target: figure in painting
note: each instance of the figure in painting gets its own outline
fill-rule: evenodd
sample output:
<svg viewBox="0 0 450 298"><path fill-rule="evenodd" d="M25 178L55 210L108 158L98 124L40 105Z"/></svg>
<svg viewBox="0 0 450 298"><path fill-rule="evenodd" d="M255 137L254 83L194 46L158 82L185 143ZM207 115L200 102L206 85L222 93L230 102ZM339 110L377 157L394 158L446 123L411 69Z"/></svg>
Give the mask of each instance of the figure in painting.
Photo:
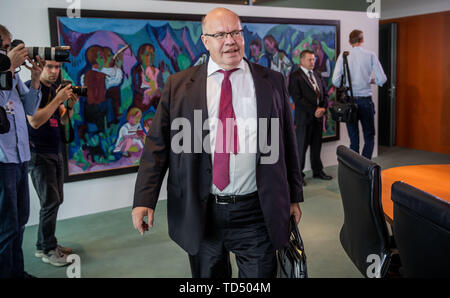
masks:
<svg viewBox="0 0 450 298"><path fill-rule="evenodd" d="M133 153L139 153L143 148L145 133L141 125L142 111L138 108L134 107L129 110L127 114L127 122L120 128L114 152L122 152L122 156L129 157Z"/></svg>
<svg viewBox="0 0 450 298"><path fill-rule="evenodd" d="M271 69L282 73L285 77L286 81L288 81L288 78L293 66L293 64L287 54L283 51L278 48L278 43L275 38L271 35L266 35L264 38L264 44L265 50L268 56L270 61L270 67Z"/></svg>
<svg viewBox="0 0 450 298"><path fill-rule="evenodd" d="M133 97L134 106L145 112L152 106L156 109L161 95L160 87L164 84L161 71L153 65L155 56L154 46L150 44L144 44L139 47L137 59L138 63L132 71L132 85L134 93L134 99Z"/></svg>
<svg viewBox="0 0 450 298"><path fill-rule="evenodd" d="M114 59L114 55L109 47L93 46L86 51L87 69L80 78L81 84L87 86L88 90L87 97L84 107L84 116L87 123L92 124L88 128L88 132L101 132L105 130L105 123L117 122L118 117L120 117L120 84L122 83L123 75L122 67L123 61L123 55L121 54Z"/></svg>
<svg viewBox="0 0 450 298"><path fill-rule="evenodd" d="M250 54L251 56L249 60L251 62L256 63L265 67L270 67L270 63L269 59L266 54L262 51L262 45L260 40L259 39L256 39L252 40L249 47L250 49Z"/></svg>

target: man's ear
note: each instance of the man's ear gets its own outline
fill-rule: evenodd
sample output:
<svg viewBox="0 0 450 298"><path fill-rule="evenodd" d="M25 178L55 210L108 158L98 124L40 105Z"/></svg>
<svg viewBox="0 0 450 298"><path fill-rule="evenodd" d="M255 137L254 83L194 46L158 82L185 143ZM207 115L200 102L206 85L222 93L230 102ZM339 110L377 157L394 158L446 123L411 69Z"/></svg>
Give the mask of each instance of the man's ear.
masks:
<svg viewBox="0 0 450 298"><path fill-rule="evenodd" d="M207 40L206 36L202 35L201 34L201 38L204 45L207 50L209 51L208 45L207 44Z"/></svg>

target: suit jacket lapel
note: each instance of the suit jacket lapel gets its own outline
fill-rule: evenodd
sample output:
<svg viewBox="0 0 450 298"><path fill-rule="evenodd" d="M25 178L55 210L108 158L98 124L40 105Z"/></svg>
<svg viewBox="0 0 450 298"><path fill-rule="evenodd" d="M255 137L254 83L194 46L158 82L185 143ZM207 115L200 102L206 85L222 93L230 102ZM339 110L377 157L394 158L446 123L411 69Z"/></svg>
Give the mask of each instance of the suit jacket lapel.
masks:
<svg viewBox="0 0 450 298"><path fill-rule="evenodd" d="M257 106L257 148L256 160L258 164L261 153L259 144L267 144L267 138L270 134L270 120L271 118L273 101L271 96L273 95L272 84L268 77L268 71L261 71L261 69L256 67L251 63L246 60L249 66L252 76L254 84ZM267 133L260 133L260 125L259 123L260 119L267 119ZM262 138L260 141L260 136Z"/></svg>
<svg viewBox="0 0 450 298"><path fill-rule="evenodd" d="M322 102L324 97L324 92L326 92L326 88L327 87L323 86L323 82L321 78L320 79L316 72L313 71L313 74L320 92L320 95L319 102Z"/></svg>
<svg viewBox="0 0 450 298"><path fill-rule="evenodd" d="M306 82L310 88L314 91L314 88L309 78L300 67L300 70L298 70L302 73L301 74Z"/></svg>
<svg viewBox="0 0 450 298"><path fill-rule="evenodd" d="M315 72L313 70L313 75L315 79L320 92L320 95L319 102L322 101L323 95L323 91L321 87L321 81ZM314 89L314 87L311 82L309 76L304 73L302 69L300 69L301 74L308 85L311 89L311 90L315 92ZM314 99L314 101L309 100L315 104L317 103Z"/></svg>
<svg viewBox="0 0 450 298"><path fill-rule="evenodd" d="M207 91L206 87L207 73L207 67L208 63L206 62L199 67L196 72L193 73L191 77L186 84L186 97L191 103L193 110L202 110L202 121L201 126L202 132L202 137L201 144L208 147L210 153L209 130L209 126L203 129L203 125L208 117L207 101L206 96ZM211 164L211 154L204 151L202 146L202 154L206 154ZM206 136L209 138L205 140Z"/></svg>

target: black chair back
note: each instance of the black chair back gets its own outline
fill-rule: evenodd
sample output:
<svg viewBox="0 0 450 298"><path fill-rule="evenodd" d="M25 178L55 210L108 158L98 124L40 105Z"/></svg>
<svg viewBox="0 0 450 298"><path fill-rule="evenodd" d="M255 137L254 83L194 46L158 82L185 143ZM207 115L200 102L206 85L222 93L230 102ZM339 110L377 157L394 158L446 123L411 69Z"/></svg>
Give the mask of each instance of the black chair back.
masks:
<svg viewBox="0 0 450 298"><path fill-rule="evenodd" d="M363 275L367 277L373 277L374 271L379 273L377 277L384 277L387 272L391 258L391 248L385 219L381 203L381 187L380 166L374 162L363 157L343 145L337 148L338 168L338 180L344 211L344 222L340 234L340 240L343 247L349 257Z"/></svg>
<svg viewBox="0 0 450 298"><path fill-rule="evenodd" d="M391 193L391 197L394 203L394 236L399 250L402 267L402 275L405 277L425 277L429 278L438 277L450 278L450 203L447 202L403 182L395 182L392 186Z"/></svg>

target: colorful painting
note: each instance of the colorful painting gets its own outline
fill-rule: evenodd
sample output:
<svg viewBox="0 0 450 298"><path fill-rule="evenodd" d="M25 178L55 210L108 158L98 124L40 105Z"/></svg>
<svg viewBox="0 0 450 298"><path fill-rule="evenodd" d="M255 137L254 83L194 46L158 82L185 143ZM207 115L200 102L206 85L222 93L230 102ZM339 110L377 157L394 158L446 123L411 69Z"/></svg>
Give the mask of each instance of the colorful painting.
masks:
<svg viewBox="0 0 450 298"><path fill-rule="evenodd" d="M66 182L136 171L145 141L165 83L169 75L206 61L209 56L201 41L201 15L185 15L92 11L82 11L82 18L68 18L64 9L49 8L50 24L53 45L70 46L70 62L63 64L62 79L70 81L75 85L88 87L87 96L81 97L74 109L74 115L71 120L75 133L74 141L66 146ZM337 55L339 23L335 21L269 19L242 17L246 47L245 52L248 60L281 72L287 77L298 67L300 52L304 49L313 49L317 57L316 70L320 71L329 88L332 104L334 90L331 84L331 76ZM324 141L339 138L338 125L329 117L324 123Z"/></svg>
<svg viewBox="0 0 450 298"><path fill-rule="evenodd" d="M264 23L243 22L246 45L246 55L250 61L283 73L288 84L290 73L298 69L300 62L300 54L303 50L308 49L314 51L316 58L316 62L314 70L320 73L328 90L329 100L329 107L334 103L335 95L335 89L332 83L332 75L339 47L337 41L338 41L339 23L336 21L318 21L324 24L309 24L313 20L294 20L282 20L283 24L280 24L280 19L277 19L277 24L268 20ZM335 121L331 119L331 115L328 109L328 116L324 117L323 126L323 141L330 141L339 139L339 126ZM294 114L295 112L295 107L291 98L291 106ZM327 22L331 24L325 24Z"/></svg>

